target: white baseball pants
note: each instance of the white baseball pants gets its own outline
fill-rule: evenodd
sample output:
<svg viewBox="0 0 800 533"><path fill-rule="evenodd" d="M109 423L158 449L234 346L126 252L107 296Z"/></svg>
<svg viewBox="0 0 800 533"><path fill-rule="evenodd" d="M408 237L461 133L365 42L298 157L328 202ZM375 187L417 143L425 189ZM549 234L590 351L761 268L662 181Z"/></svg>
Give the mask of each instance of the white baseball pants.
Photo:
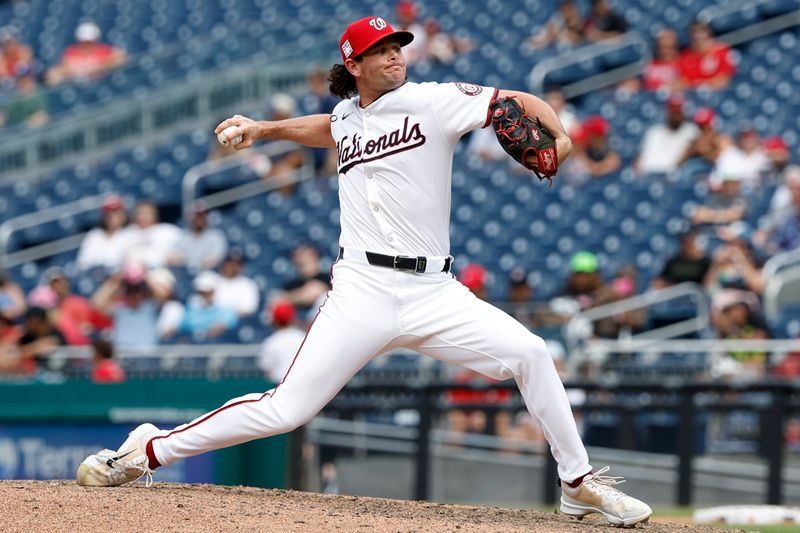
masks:
<svg viewBox="0 0 800 533"><path fill-rule="evenodd" d="M233 399L220 408L170 431L162 431L148 443L148 455L162 465L168 465L184 458L257 439L291 431L312 419L368 361L385 352L405 347L447 362L458 364L498 380L514 377L529 411L539 420L557 463L560 479L571 481L589 472L588 456L578 433L567 397L544 341L504 312L477 298L449 274L442 272L418 274L365 264L348 249L345 257L333 266L333 287L315 319L286 376L274 389Z"/></svg>

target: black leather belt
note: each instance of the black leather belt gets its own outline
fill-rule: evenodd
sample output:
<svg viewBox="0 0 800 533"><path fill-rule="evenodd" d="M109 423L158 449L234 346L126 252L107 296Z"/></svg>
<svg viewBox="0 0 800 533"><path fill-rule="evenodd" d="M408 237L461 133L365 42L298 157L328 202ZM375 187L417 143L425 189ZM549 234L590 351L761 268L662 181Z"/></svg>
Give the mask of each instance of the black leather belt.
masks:
<svg viewBox="0 0 800 533"><path fill-rule="evenodd" d="M397 270L410 271L418 273L425 273L427 262L427 258L423 256L411 257L413 256L392 256L370 252L365 252L367 260L371 265L392 268ZM444 266L441 272L449 272L451 264L451 258L449 257L444 260ZM339 259L344 258L344 248L340 246L339 253Z"/></svg>

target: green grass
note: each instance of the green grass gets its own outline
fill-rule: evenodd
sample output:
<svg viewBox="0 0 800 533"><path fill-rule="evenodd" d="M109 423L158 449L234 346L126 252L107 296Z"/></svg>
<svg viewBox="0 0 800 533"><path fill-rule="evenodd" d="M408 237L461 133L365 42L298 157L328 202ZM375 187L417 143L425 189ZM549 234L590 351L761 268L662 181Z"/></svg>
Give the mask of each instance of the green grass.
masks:
<svg viewBox="0 0 800 533"><path fill-rule="evenodd" d="M738 530L751 531L765 533L798 533L798 525L765 525L757 526L735 525L712 525L712 527L716 527L722 530ZM665 507L654 509L654 515L661 518L678 517L683 517L692 516L694 509L689 507Z"/></svg>

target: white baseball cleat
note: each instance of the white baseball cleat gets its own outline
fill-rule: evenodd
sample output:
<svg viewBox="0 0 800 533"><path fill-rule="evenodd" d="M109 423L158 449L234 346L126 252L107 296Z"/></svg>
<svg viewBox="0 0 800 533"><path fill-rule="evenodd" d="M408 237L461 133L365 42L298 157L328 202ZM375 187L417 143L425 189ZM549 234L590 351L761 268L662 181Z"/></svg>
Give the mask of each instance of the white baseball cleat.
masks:
<svg viewBox="0 0 800 533"><path fill-rule="evenodd" d="M652 513L652 509L645 503L635 498L628 496L613 486L624 482L623 477L607 476L601 475L610 469L606 466L595 473L587 475L578 487L573 488L561 481L562 494L560 509L562 513L580 518L591 513L601 513L611 525L623 527L632 527L636 524L647 520Z"/></svg>
<svg viewBox="0 0 800 533"><path fill-rule="evenodd" d="M146 487L152 485L152 471L149 467L149 461L145 449L150 436L159 430L156 426L149 424L142 424L131 432L126 440L117 451L105 449L87 457L79 466L76 477L77 483L82 486L117 486L137 480L146 475Z"/></svg>

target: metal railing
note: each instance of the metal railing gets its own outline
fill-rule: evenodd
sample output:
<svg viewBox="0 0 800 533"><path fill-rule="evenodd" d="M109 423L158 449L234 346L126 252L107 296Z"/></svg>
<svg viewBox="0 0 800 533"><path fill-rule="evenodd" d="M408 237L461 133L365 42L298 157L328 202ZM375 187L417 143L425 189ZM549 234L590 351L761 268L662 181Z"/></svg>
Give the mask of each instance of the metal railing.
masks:
<svg viewBox="0 0 800 533"><path fill-rule="evenodd" d="M307 74L313 67L313 63L287 60L279 63L273 58L262 57L239 63L223 71L209 71L190 81L178 80L145 94L136 94L102 105L94 106L89 114L84 110L69 113L50 122L46 128L31 130L15 135L4 135L0 144L0 182L33 180L59 167L78 162L95 163L123 148L167 143L179 131L197 127L208 128L215 118L232 113L250 105L263 103L267 95L276 92L290 92L305 87Z"/></svg>
<svg viewBox="0 0 800 533"><path fill-rule="evenodd" d="M622 313L648 308L673 300L690 298L695 305L697 316L684 319L668 325L633 335L631 339L664 339L707 330L710 324L709 304L702 287L696 283L687 282L663 289L647 291L643 294L615 302L598 306L576 314L569 320L564 329L568 351L576 364L582 360L581 344L592 336L594 322L601 319L613 317Z"/></svg>
<svg viewBox="0 0 800 533"><path fill-rule="evenodd" d="M271 191L292 184L313 178L315 174L313 163L310 158L307 151L304 151L303 165L295 171L284 176L277 176L266 180L260 179L222 191L207 195L197 196L197 189L202 180L212 175L246 165L248 159L254 155L261 155L272 158L301 148L297 144L286 141L275 141L259 147L254 148L220 159L203 162L189 169L184 175L181 186L183 215L188 220L188 211L194 202L200 200L209 208L216 208L242 199Z"/></svg>
<svg viewBox="0 0 800 533"><path fill-rule="evenodd" d="M260 179L206 196L196 196L197 185L204 178L214 173L234 169L248 164L248 157L255 153L274 156L298 148L290 143L272 143L261 148L250 150L241 157L233 156L218 160L203 163L189 170L184 177L182 188L182 211L185 216L195 200L203 200L210 209L238 201L244 198L268 192L292 184L314 178L314 165L307 156L302 167L284 176L277 176L268 180ZM100 209L103 199L108 195L104 194L85 198L10 219L0 225L0 266L7 269L29 261L34 261L79 248L87 232L82 232L70 235L15 252L9 253L10 237L16 232L70 216Z"/></svg>
<svg viewBox="0 0 800 533"><path fill-rule="evenodd" d="M58 253L79 247L85 233L70 236L14 253L9 253L10 240L13 234L19 231L51 222L67 217L99 209L106 195L98 195L82 198L78 200L44 209L10 219L0 224L0 266L7 268L29 261L34 261Z"/></svg>
<svg viewBox="0 0 800 533"><path fill-rule="evenodd" d="M638 31L631 31L620 36L600 41L557 56L545 59L537 64L531 71L528 82L532 92L540 94L544 91L545 81L548 74L587 61L601 57L611 52L629 47L635 47L640 54L636 61L561 87L566 98L570 98L629 77L634 76L641 72L652 58L649 43Z"/></svg>
<svg viewBox="0 0 800 533"><path fill-rule="evenodd" d="M619 415L619 449L636 450L632 436L634 416L647 412L669 412L677 415L677 455L674 470L678 475L674 488L674 503L682 506L691 505L693 500L693 476L698 473L695 420L706 413L755 412L760 418L760 427L764 436L760 452L768 467L762 474L766 489L763 493L765 503L781 504L783 500L784 458L783 426L788 417L800 412L800 385L784 383L754 383L746 386L726 384L697 383L644 385L638 384L599 385L595 383L566 383L566 388L601 394L602 401L588 402L573 407L578 413L611 412ZM434 428L434 418L452 409L485 411L488 419L495 413L508 410L516 411L524 408L515 384L507 383L479 386L468 384L431 384L415 387L391 384L345 387L322 412L337 413L346 417L368 414L373 411L414 410L420 418L416 428L402 429L387 427L378 435L367 436L365 426L337 422L336 435L327 435L333 440L332 445L345 446L353 442L347 434L348 428L362 432L361 444L373 444L385 452L410 453L414 458L413 499L424 500L430 498L432 463L437 432ZM468 405L448 403L446 394L453 389L488 390L506 390L516 394L511 401L500 404L479 403ZM545 503L552 506L556 501L556 464L548 453L545 473L541 480ZM319 432L330 428L330 423L314 421L309 430ZM746 399L748 393L761 394L759 403ZM659 455L667 459L675 456Z"/></svg>

